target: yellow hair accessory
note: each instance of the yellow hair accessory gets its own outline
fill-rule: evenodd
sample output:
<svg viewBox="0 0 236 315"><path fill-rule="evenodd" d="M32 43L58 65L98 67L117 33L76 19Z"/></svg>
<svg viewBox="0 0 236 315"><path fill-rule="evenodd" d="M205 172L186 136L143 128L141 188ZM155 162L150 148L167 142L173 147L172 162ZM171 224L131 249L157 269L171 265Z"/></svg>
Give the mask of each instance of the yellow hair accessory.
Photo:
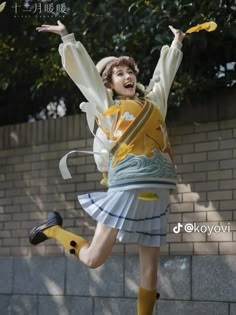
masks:
<svg viewBox="0 0 236 315"><path fill-rule="evenodd" d="M217 24L215 22L212 21L206 22L205 23L199 24L190 28L185 32L188 33L198 32L202 30L206 30L206 31L210 32L214 31L217 27Z"/></svg>
<svg viewBox="0 0 236 315"><path fill-rule="evenodd" d="M0 4L0 13L3 11L6 5L6 2L4 2Z"/></svg>
<svg viewBox="0 0 236 315"><path fill-rule="evenodd" d="M109 116L114 114L120 111L120 107L118 105L114 105L110 107L109 108L101 114L103 114L103 116Z"/></svg>
<svg viewBox="0 0 236 315"><path fill-rule="evenodd" d="M145 193L141 193L138 195L138 199L149 201L156 200L160 199L159 198L159 197L156 193L146 192Z"/></svg>

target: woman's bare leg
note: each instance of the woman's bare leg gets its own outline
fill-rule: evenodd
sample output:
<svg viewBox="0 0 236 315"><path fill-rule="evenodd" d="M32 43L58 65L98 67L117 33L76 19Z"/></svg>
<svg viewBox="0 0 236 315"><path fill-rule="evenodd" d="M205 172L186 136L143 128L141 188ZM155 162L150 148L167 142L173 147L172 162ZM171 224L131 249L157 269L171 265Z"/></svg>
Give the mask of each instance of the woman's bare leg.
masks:
<svg viewBox="0 0 236 315"><path fill-rule="evenodd" d="M62 226L62 219L59 213L53 211L48 214L48 220L34 227L31 231L29 236L29 240L31 244L36 245L45 241L48 239L53 239L60 243L63 247L82 261L86 265L92 268L95 268L103 264L106 259L110 253L115 242L118 230L105 225L98 222L91 244L84 238L76 234L66 230Z"/></svg>
<svg viewBox="0 0 236 315"><path fill-rule="evenodd" d="M114 244L115 243L118 230L107 226L101 223L97 223L95 233L92 240L90 244L87 244L82 247L81 248L78 256L81 261L82 262L86 265L91 268L96 268L103 264L111 252Z"/></svg>
<svg viewBox="0 0 236 315"><path fill-rule="evenodd" d="M157 275L159 259L160 251L160 247L146 247L148 246L139 245L139 249L140 269L140 286L149 290L152 290L157 289Z"/></svg>
<svg viewBox="0 0 236 315"><path fill-rule="evenodd" d="M138 291L137 312L138 315L152 315L153 313L156 301L157 285L157 274L158 266L160 251L160 247L150 247L139 245L140 269L140 286Z"/></svg>

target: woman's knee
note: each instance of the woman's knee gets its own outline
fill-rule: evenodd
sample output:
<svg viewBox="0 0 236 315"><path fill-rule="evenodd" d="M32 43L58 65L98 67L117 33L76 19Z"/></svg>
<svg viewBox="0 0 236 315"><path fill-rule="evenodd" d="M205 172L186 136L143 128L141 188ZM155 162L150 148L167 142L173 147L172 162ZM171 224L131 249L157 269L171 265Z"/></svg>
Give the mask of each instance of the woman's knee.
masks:
<svg viewBox="0 0 236 315"><path fill-rule="evenodd" d="M105 260L100 258L102 257L93 256L92 257L88 257L84 260L82 261L85 265L91 269L95 269L99 267L104 264Z"/></svg>

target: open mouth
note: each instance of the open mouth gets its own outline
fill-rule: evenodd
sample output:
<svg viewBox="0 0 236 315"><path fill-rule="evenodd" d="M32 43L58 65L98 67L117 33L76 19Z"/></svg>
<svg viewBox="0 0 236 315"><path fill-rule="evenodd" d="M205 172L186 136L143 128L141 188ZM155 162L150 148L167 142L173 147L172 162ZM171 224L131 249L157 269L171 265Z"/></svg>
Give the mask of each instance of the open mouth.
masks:
<svg viewBox="0 0 236 315"><path fill-rule="evenodd" d="M124 84L124 87L128 89L132 89L134 86L135 85L131 82L128 82Z"/></svg>

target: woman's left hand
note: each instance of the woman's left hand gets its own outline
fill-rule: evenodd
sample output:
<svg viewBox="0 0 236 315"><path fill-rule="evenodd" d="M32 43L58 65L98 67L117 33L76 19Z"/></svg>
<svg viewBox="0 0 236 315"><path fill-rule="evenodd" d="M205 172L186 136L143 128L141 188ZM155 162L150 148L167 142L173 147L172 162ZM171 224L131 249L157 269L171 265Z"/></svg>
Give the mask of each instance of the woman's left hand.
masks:
<svg viewBox="0 0 236 315"><path fill-rule="evenodd" d="M174 35L174 40L181 42L183 41L183 40L186 36L186 34L179 29L175 29L174 27L170 25L169 27L171 31Z"/></svg>

